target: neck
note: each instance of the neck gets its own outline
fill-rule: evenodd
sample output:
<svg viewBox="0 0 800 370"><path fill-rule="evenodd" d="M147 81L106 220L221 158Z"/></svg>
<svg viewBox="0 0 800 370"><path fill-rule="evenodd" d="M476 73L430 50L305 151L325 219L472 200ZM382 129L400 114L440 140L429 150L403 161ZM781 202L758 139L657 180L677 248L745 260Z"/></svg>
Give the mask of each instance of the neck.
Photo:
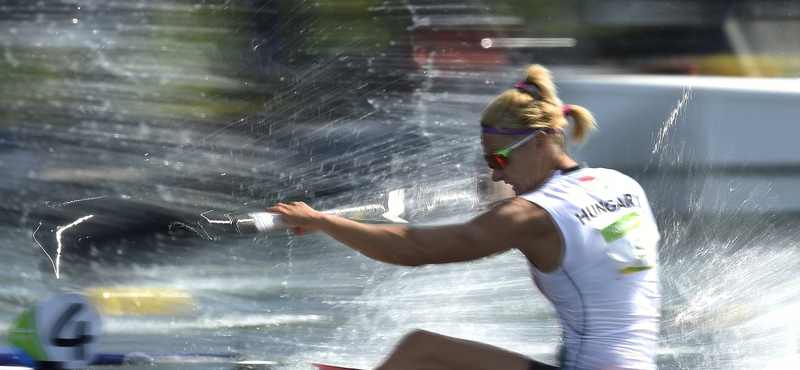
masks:
<svg viewBox="0 0 800 370"><path fill-rule="evenodd" d="M557 162L556 170L563 170L578 167L579 165L576 161L569 157L563 155L562 159Z"/></svg>

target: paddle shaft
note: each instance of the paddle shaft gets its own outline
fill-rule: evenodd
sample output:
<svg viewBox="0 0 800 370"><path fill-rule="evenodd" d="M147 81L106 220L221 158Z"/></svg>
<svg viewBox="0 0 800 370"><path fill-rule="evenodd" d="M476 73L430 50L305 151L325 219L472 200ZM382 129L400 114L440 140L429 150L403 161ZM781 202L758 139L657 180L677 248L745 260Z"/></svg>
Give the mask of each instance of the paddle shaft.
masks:
<svg viewBox="0 0 800 370"><path fill-rule="evenodd" d="M322 211L324 213L341 217L360 222L403 223L408 222L399 216L405 211L404 202L404 192L401 188L390 192L386 205L375 204ZM258 233L271 232L289 229L291 225L285 222L279 214L266 212L253 212L255 213L233 214L227 215L228 220L215 221L205 218L210 223L232 225L235 231L242 234L247 233Z"/></svg>

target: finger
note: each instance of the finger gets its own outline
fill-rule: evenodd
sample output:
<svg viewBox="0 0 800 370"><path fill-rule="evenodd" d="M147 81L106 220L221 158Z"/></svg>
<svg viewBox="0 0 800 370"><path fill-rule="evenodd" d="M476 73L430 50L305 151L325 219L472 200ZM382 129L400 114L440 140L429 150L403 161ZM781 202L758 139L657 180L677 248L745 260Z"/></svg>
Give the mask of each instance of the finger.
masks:
<svg viewBox="0 0 800 370"><path fill-rule="evenodd" d="M281 213L283 213L279 211L284 208L285 205L281 203L279 203L279 204L268 207L265 207L265 211L270 212Z"/></svg>

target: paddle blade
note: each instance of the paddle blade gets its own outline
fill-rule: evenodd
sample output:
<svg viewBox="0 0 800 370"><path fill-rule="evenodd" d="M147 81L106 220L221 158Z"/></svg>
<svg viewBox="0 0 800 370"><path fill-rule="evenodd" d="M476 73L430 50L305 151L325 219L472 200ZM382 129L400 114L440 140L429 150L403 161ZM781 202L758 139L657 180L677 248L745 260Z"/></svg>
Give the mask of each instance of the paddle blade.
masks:
<svg viewBox="0 0 800 370"><path fill-rule="evenodd" d="M124 286L122 287L91 287L86 289L84 293L94 305L101 315L184 315L192 312L196 302L191 294L181 289L161 287L140 287Z"/></svg>

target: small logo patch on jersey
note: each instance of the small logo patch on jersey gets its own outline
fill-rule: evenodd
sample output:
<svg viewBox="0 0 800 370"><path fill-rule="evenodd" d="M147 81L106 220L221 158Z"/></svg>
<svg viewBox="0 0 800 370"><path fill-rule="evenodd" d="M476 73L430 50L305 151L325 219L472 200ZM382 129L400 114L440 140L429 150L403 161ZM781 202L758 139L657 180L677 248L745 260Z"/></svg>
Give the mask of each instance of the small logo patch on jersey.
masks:
<svg viewBox="0 0 800 370"><path fill-rule="evenodd" d="M596 178L591 176L587 176L585 177L579 178L578 181L583 182L587 182L591 181L596 180Z"/></svg>

